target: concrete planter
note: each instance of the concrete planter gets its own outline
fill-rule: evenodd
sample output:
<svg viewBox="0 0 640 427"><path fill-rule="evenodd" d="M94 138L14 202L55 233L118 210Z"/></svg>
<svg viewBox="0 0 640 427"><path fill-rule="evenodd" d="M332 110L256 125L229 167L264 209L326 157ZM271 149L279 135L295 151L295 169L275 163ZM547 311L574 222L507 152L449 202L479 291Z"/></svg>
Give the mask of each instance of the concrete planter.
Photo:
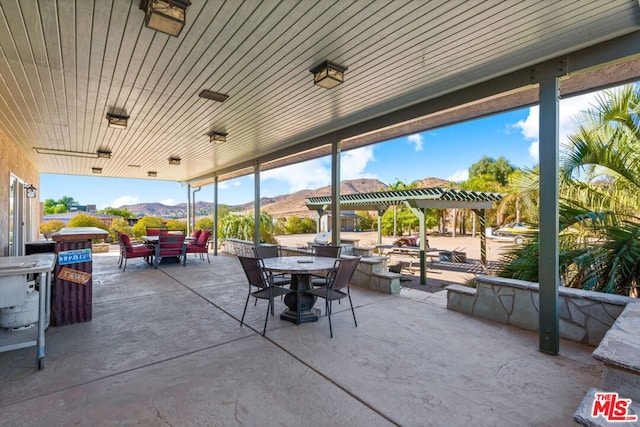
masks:
<svg viewBox="0 0 640 427"><path fill-rule="evenodd" d="M92 252L94 253L98 253L109 252L110 245L107 243L93 243L92 246Z"/></svg>

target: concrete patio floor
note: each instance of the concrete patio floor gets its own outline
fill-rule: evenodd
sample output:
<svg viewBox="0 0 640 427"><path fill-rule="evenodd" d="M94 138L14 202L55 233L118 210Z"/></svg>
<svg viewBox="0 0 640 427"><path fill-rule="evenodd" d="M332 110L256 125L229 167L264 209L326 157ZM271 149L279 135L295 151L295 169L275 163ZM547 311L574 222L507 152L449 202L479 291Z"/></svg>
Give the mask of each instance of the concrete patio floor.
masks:
<svg viewBox="0 0 640 427"><path fill-rule="evenodd" d="M266 309L266 300L248 306L246 327L238 325L248 289L238 260L228 255L211 256L211 265L191 256L186 265L165 265L156 270L133 258L124 273L117 268L117 252L94 255L93 321L48 329L46 336L46 368L39 372L35 366L35 348L0 353L0 425L15 426L111 425L296 426L352 425L357 426L395 425L416 426L573 426L572 416L589 387L600 385L601 367L591 356L592 348L562 340L560 356L549 356L538 351L538 334L447 311L445 294L406 289L396 296L351 288L359 326L355 328L348 304L334 305L334 338L330 339L327 318L297 326L270 316L266 338L260 335ZM278 299L276 314L286 306Z"/></svg>

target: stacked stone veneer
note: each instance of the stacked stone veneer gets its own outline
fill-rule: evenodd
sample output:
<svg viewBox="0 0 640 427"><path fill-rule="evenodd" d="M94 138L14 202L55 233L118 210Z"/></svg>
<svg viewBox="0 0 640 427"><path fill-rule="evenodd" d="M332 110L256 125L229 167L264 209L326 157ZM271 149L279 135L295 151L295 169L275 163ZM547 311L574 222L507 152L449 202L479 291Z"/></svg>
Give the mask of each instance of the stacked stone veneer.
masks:
<svg viewBox="0 0 640 427"><path fill-rule="evenodd" d="M400 274L392 273L388 272L387 265L387 257L372 256L368 257L363 256L352 281L352 285L385 293L396 294L400 292ZM225 252L233 255L246 256L253 256L253 242L237 239L226 239L223 246ZM289 247L281 247L281 252L282 256L290 256L311 255L311 250ZM365 248L361 251L354 247L354 253L365 254L372 252L371 248Z"/></svg>
<svg viewBox="0 0 640 427"><path fill-rule="evenodd" d="M601 389L594 388L590 389L574 414L573 420L584 426L611 425L601 417L593 418L592 411L595 394L599 392L619 392L619 399L632 399L628 415L637 415L639 420L634 423L621 423L621 425L640 425L640 302L629 303L606 334L591 356L604 363L604 368Z"/></svg>
<svg viewBox="0 0 640 427"><path fill-rule="evenodd" d="M451 285L447 287L447 308L456 311L531 330L538 330L539 320L539 284L519 280L480 275L475 277L476 289L460 285ZM637 301L632 298L577 289L561 287L559 291L560 302L559 309L560 335L564 338L595 346L599 343L629 302Z"/></svg>

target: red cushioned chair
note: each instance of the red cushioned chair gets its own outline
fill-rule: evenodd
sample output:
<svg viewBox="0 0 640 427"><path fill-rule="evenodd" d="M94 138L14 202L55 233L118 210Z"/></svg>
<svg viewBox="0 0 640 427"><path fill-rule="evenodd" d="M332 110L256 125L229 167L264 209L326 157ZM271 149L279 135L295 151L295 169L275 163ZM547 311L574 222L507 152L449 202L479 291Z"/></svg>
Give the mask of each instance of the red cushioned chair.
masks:
<svg viewBox="0 0 640 427"><path fill-rule="evenodd" d="M198 237L198 239L186 245L186 253L200 254L200 258L204 261L204 254L208 255L207 256L207 261L210 263L208 248L208 241L211 236L212 232L208 230L202 230Z"/></svg>
<svg viewBox="0 0 640 427"><path fill-rule="evenodd" d="M147 227L146 230L146 234L144 235L151 236L158 236L160 232L161 229L162 231L162 228L151 227Z"/></svg>
<svg viewBox="0 0 640 427"><path fill-rule="evenodd" d="M119 267L123 267L123 273L126 269L127 259L140 257L145 259L148 264L151 264L153 256L153 249L143 245L133 245L130 240L129 236L123 233L118 233L118 241L120 248L120 254Z"/></svg>
<svg viewBox="0 0 640 427"><path fill-rule="evenodd" d="M158 243L155 247L154 258L154 266L156 269L162 257L176 257L181 260L184 267L186 260L186 246L184 243L186 237L182 234L174 234L166 230L160 230L160 233L158 237Z"/></svg>

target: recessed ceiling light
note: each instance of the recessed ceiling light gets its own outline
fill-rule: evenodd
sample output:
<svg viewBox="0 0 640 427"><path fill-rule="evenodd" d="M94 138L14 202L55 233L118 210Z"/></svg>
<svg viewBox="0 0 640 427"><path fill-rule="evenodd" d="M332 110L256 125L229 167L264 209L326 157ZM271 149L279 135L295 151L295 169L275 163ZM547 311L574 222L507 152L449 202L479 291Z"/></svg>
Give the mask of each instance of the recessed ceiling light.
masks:
<svg viewBox="0 0 640 427"><path fill-rule="evenodd" d="M227 100L229 96L229 95L219 93L208 90L202 90L204 91L200 92L199 97L219 102L223 102Z"/></svg>
<svg viewBox="0 0 640 427"><path fill-rule="evenodd" d="M92 167L91 170L92 168L92 173L97 174L101 174L102 172L102 168L100 167Z"/></svg>
<svg viewBox="0 0 640 427"><path fill-rule="evenodd" d="M157 176L157 172L155 171L148 171L147 173L148 177L155 177Z"/></svg>
<svg viewBox="0 0 640 427"><path fill-rule="evenodd" d="M134 168L138 168L142 167L140 165L130 164L126 166Z"/></svg>
<svg viewBox="0 0 640 427"><path fill-rule="evenodd" d="M169 160L169 164L172 165L180 165L181 159L180 157L170 157Z"/></svg>

